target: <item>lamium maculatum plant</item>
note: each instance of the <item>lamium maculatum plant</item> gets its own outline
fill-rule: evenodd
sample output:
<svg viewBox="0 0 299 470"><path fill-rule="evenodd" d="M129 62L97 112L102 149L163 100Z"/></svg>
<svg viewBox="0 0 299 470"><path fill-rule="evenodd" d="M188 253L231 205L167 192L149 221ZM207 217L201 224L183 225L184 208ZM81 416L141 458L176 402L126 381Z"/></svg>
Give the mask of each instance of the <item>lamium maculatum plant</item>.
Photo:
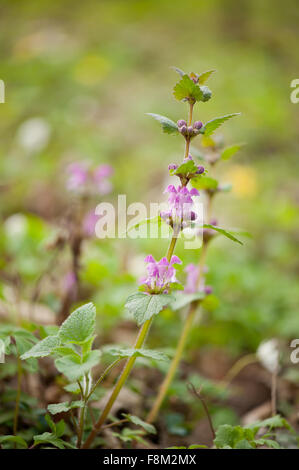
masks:
<svg viewBox="0 0 299 470"><path fill-rule="evenodd" d="M94 348L96 311L92 304L83 305L76 310L58 327L52 328L48 336L43 330L43 339L22 353L21 358L25 361L47 356L52 356L57 369L67 380L66 391L73 394L75 399L68 402L49 405L49 414L68 413L77 438L66 443L62 438L64 431L64 424L55 424L48 415L47 419L52 432L34 436L34 446L49 442L58 447L67 447L90 448L95 442L100 432L105 426L111 410L138 357L150 358L160 361L169 359L162 352L146 349L144 345L152 323L157 315L166 307L175 309L188 308L187 316L182 326L182 330L175 354L146 422L135 416L125 415L124 420L139 426L146 432L156 432L151 424L155 419L179 364L197 310L204 298L211 293L211 287L205 286L204 277L207 248L215 234L222 234L234 241L239 242L233 233L220 227L212 220L211 207L215 194L224 189L215 179L207 175L207 167L212 164L208 157L202 162L192 156L191 142L201 137L213 147L214 163L230 153L227 149L221 152L211 137L219 126L237 114L229 114L204 123L200 120L193 120L193 112L196 104L207 102L213 95L205 83L213 72L213 70L199 74L186 74L177 68L180 78L174 89L174 98L188 104L188 117L175 122L168 118L155 114L151 114L161 125L164 133L181 136L184 140L184 153L181 163L169 163L168 171L177 180L165 189L168 196L168 208L159 214L157 222L167 224L170 229L171 235L167 252L157 261L150 253L145 259L147 275L140 281L139 289L127 299L125 306L128 311L136 320L139 330L134 346L129 348L115 346L110 348L110 354L116 358L98 378L94 372L101 359L101 352ZM185 289L178 283L176 268L183 261L174 254L177 240L186 229L195 231L203 240L197 263L186 266L187 278ZM126 360L124 367L118 378L110 395L99 415L90 420L90 403L97 398L97 387L114 367L122 360ZM78 191L87 181L92 181L91 187L102 187L102 176L77 165L70 168L69 188ZM200 221L194 203L201 190L207 194L207 206L206 223ZM141 434L135 438L141 439Z"/></svg>

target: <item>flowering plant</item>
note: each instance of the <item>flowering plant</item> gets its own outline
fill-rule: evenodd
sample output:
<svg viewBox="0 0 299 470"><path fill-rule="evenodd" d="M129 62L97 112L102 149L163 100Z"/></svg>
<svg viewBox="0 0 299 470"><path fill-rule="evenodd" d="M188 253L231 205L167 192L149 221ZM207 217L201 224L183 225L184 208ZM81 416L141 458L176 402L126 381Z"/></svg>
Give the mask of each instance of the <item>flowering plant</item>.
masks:
<svg viewBox="0 0 299 470"><path fill-rule="evenodd" d="M178 365L198 306L205 296L211 293L211 287L204 287L204 275L207 240L211 238L213 233L220 233L239 242L232 233L210 223L197 226L197 230L206 230L199 258L198 267L192 264L186 267L187 279L185 290L181 294L173 295L173 289L181 288L176 277L176 265L183 263L174 253L179 234L199 218L194 209L194 198L199 195L199 190L206 191L210 203L216 191L215 187L207 187L206 169L201 165L196 164L190 153L190 142L198 136L210 137L221 124L236 114L232 114L211 120L204 124L200 121L193 122L193 110L196 103L209 101L212 92L204 84L214 71L209 71L202 74L187 74L177 69L181 77L174 89L174 95L177 100L187 102L189 106L188 120L180 119L177 123L163 116L151 114L160 123L164 132L183 136L185 143L184 155L181 164L170 164L168 168L170 175L179 178L179 185L169 185L164 192L168 194L168 210L161 212L160 219L171 227L172 235L166 255L158 261L150 254L145 258L147 275L141 282L140 289L128 297L125 307L135 318L140 329L133 348L110 348L110 354L117 357L97 379L93 378L92 369L98 364L101 355L99 350L93 348L96 310L92 304L85 305L74 311L62 324L59 328L24 352L21 357L25 361L50 355L54 357L56 367L69 381L68 390L80 395L80 400L50 405L49 409L50 413L69 412L78 408L79 417L75 427L77 434L77 447L90 448L105 423L113 405L139 356L150 357L160 360L167 359L163 353L144 348L144 344L154 318L166 307L176 308L174 303L179 299L180 307L189 305L189 311L175 355L146 423L136 417L126 416L125 420L131 420L142 427L148 432L155 432L150 422L154 420ZM84 198L96 193L103 194L110 188L107 178L111 175L111 168L106 165L92 169L84 164L74 163L69 168L68 188ZM125 358L126 363L98 419L91 428L86 428L86 419L89 403L93 398L97 387L111 370ZM50 440L58 445L64 446L57 429L48 418L53 430L51 436L35 436L35 445ZM73 283L73 277L69 276L68 282ZM212 223L209 209L208 221Z"/></svg>

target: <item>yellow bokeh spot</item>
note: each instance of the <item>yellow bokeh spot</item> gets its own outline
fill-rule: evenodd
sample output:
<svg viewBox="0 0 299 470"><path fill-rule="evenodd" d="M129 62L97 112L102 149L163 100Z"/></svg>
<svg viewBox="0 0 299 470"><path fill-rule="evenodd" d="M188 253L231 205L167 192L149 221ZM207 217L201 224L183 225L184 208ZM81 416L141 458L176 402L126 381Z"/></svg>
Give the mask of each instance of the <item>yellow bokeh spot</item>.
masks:
<svg viewBox="0 0 299 470"><path fill-rule="evenodd" d="M258 188L257 176L256 172L252 167L248 166L239 165L235 165L230 168L228 175L229 179L232 184L232 191L236 196L241 197L252 197L256 195Z"/></svg>
<svg viewBox="0 0 299 470"><path fill-rule="evenodd" d="M97 54L89 54L82 58L76 65L74 69L74 78L78 81L84 85L94 85L101 81L104 77L105 78L110 69L110 62L104 57Z"/></svg>

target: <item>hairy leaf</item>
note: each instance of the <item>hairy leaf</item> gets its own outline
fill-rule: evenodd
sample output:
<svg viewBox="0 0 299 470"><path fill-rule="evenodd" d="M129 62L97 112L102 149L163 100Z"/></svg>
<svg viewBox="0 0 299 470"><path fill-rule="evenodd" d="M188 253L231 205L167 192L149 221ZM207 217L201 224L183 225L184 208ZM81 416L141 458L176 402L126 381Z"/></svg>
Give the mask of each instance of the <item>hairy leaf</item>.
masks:
<svg viewBox="0 0 299 470"><path fill-rule="evenodd" d="M205 295L204 292L199 292L192 294L193 293L187 294L189 293L181 293L177 295L175 301L170 304L172 310L178 310L184 307L194 301L198 301L204 299Z"/></svg>
<svg viewBox="0 0 299 470"><path fill-rule="evenodd" d="M227 147L222 151L221 155L221 159L224 160L228 160L244 146L244 144L234 144L234 145Z"/></svg>
<svg viewBox="0 0 299 470"><path fill-rule="evenodd" d="M235 116L240 115L240 113L233 113L217 118L216 118L207 122L200 131L200 133L204 134L205 136L209 136L213 134L215 130L219 128L224 122L230 119Z"/></svg>
<svg viewBox="0 0 299 470"><path fill-rule="evenodd" d="M128 297L125 307L133 314L138 326L142 325L146 321L153 317L152 316L157 314L168 304L173 300L173 296L169 294L161 294L151 295L140 292L138 292Z"/></svg>
<svg viewBox="0 0 299 470"><path fill-rule="evenodd" d="M47 337L36 344L29 350L24 353L21 357L22 360L25 360L29 358L33 358L44 357L50 355L56 347L58 347L60 343L60 340L58 336L49 336Z"/></svg>
<svg viewBox="0 0 299 470"><path fill-rule="evenodd" d="M213 69L214 70L211 70L204 72L200 74L199 73L198 80L198 84L200 85L204 84L211 75L212 74L217 71Z"/></svg>
<svg viewBox="0 0 299 470"><path fill-rule="evenodd" d="M101 354L99 350L93 350L85 356L84 362L80 362L80 357L71 355L66 356L56 359L55 364L58 371L64 374L70 381L74 381L78 379L91 370L93 366L98 365Z"/></svg>
<svg viewBox="0 0 299 470"><path fill-rule="evenodd" d="M147 113L147 115L151 116L161 124L163 132L169 134L177 134L179 131L176 123L170 119L164 116L157 114L151 113Z"/></svg>
<svg viewBox="0 0 299 470"><path fill-rule="evenodd" d="M132 357L132 356L149 358L154 360L163 361L168 361L169 359L167 355L159 351L158 351L147 349L124 348L115 346L113 346L105 348L105 352L113 356L123 357Z"/></svg>
<svg viewBox="0 0 299 470"><path fill-rule="evenodd" d="M231 240L242 245L244 244L231 233L231 232L211 224L205 224L204 223L203 228L208 228L214 230L230 239Z"/></svg>
<svg viewBox="0 0 299 470"><path fill-rule="evenodd" d="M78 408L82 408L84 405L83 401L79 400L78 401L74 401L70 403L66 402L62 402L57 404L52 404L48 405L48 410L52 415L64 412L68 412L69 410Z"/></svg>
<svg viewBox="0 0 299 470"><path fill-rule="evenodd" d="M62 341L72 343L81 344L87 341L93 335L95 327L96 308L91 302L80 307L73 312L64 322L61 326L59 332L59 337Z"/></svg>
<svg viewBox="0 0 299 470"><path fill-rule="evenodd" d="M175 98L180 101L184 100L188 100L192 102L201 101L208 101L211 97L211 92L208 87L196 85L190 77L186 73L179 82L175 86L173 92Z"/></svg>
<svg viewBox="0 0 299 470"><path fill-rule="evenodd" d="M213 191L217 189L219 184L217 180L211 177L205 176L207 175L201 175L203 176L196 177L191 180L191 182L192 186L199 190L211 190Z"/></svg>
<svg viewBox="0 0 299 470"><path fill-rule="evenodd" d="M154 434L156 434L156 431L155 427L151 424L147 423L141 419L137 416L123 413L122 416L127 419L132 423L143 428L143 429L149 433Z"/></svg>
<svg viewBox="0 0 299 470"><path fill-rule="evenodd" d="M23 438L19 436L10 435L6 435L4 436L0 436L0 444L8 442L12 442L20 445L25 448L29 447L28 446L26 442Z"/></svg>

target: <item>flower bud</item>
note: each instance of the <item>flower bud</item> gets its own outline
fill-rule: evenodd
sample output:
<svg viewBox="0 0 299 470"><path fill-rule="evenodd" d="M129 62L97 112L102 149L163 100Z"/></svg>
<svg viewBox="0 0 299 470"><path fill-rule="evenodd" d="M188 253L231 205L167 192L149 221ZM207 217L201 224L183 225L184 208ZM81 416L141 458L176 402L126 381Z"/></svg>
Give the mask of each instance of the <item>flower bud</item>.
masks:
<svg viewBox="0 0 299 470"><path fill-rule="evenodd" d="M187 130L189 135L191 135L189 136L193 135L193 127L192 126L188 126Z"/></svg>
<svg viewBox="0 0 299 470"><path fill-rule="evenodd" d="M205 286L204 291L206 295L208 295L212 293L213 292L213 288L210 286Z"/></svg>
<svg viewBox="0 0 299 470"><path fill-rule="evenodd" d="M183 126L179 128L179 132L183 135L186 135L187 133L187 127L188 126L184 125Z"/></svg>
<svg viewBox="0 0 299 470"><path fill-rule="evenodd" d="M178 119L177 124L180 129L182 126L186 126L187 124L185 120L179 120Z"/></svg>
<svg viewBox="0 0 299 470"><path fill-rule="evenodd" d="M204 173L205 169L203 166L199 165L197 166L198 170L197 169L196 174L200 174Z"/></svg>
<svg viewBox="0 0 299 470"><path fill-rule="evenodd" d="M178 167L178 165L174 164L169 164L168 166L168 170L176 170Z"/></svg>
<svg viewBox="0 0 299 470"><path fill-rule="evenodd" d="M194 128L198 130L200 130L202 128L203 124L201 121L195 121L193 125Z"/></svg>

